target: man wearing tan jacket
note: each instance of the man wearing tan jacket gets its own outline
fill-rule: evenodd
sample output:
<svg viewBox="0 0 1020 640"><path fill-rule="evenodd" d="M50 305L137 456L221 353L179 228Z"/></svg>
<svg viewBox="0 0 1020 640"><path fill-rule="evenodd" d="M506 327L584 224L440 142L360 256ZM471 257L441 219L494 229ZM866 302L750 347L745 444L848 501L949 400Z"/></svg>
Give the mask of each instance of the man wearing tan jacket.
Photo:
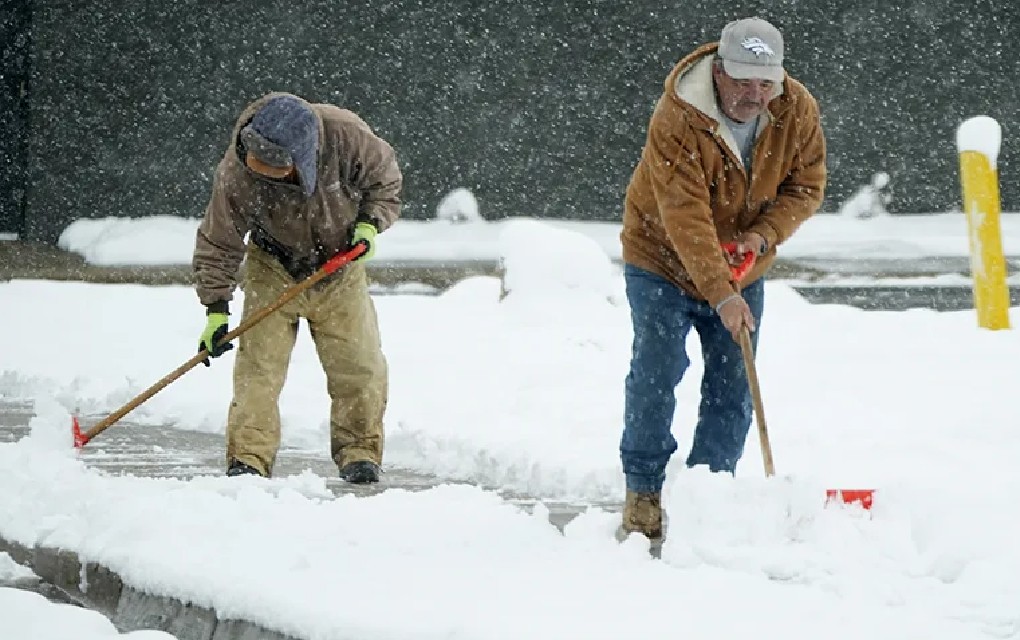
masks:
<svg viewBox="0 0 1020 640"><path fill-rule="evenodd" d="M775 258L776 251L821 204L826 180L825 142L816 101L805 87L783 71L784 41L779 31L763 19L749 18L727 24L718 43L705 44L680 61L670 73L650 121L646 143L627 190L621 239L627 292L634 330L630 370L625 381L625 421L620 450L627 490L621 533L639 532L654 540L663 536L661 494L667 463L678 446L671 432L676 390L689 364L684 344L692 328L699 334L704 364L699 415L687 464L732 473L740 459L752 416L752 403L738 339L743 326L750 328L755 347L763 306L765 274ZM756 264L739 284L734 281L721 243L738 242L738 252L755 252Z"/></svg>
<svg viewBox="0 0 1020 640"><path fill-rule="evenodd" d="M198 346L215 358L234 346L218 342L227 331L229 307L242 258L246 267L243 285L245 317L277 300L288 287L311 275L333 256L362 241L369 246L361 258L306 290L240 336L233 373L233 398L228 412L226 455L227 475L271 475L281 438L278 399L284 384L301 317L306 320L327 380L327 390L331 399L330 422L331 453L342 478L353 483L378 482L383 450L383 416L387 402L388 376L373 302L369 296L363 260L374 255L376 235L390 227L400 214L402 178L393 149L356 114L328 104L313 104L288 93L270 93L247 106L236 120L224 155L216 169L210 200L197 233L193 262L198 298L206 308L207 324Z"/></svg>

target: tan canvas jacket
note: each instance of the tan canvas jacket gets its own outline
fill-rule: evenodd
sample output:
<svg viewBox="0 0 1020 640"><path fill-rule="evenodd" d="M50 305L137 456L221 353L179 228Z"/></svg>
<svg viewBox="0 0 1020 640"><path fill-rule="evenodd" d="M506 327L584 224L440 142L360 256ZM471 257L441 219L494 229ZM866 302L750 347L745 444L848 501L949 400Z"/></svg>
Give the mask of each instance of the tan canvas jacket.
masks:
<svg viewBox="0 0 1020 640"><path fill-rule="evenodd" d="M758 122L750 176L746 173L730 129L721 123L721 115L716 102L711 66L718 43L706 44L679 62L669 75L650 122L646 143L627 189L621 238L624 261L667 278L691 294L715 306L737 289L719 246L745 231L759 232L769 245L742 283L751 283L766 272L774 260L777 249L822 203L826 180L825 145L817 103L805 87L787 75Z"/></svg>

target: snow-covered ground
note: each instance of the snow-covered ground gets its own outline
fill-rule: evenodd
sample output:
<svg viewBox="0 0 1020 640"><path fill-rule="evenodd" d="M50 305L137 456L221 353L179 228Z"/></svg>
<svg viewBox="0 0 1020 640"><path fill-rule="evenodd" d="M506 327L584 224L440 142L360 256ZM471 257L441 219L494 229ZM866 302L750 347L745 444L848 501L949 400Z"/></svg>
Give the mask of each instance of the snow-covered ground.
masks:
<svg viewBox="0 0 1020 640"><path fill-rule="evenodd" d="M82 466L69 446L69 411L110 412L192 356L204 322L202 310L188 288L17 281L0 285L5 330L0 333L0 395L34 398L38 412L29 438L0 448L0 535L19 542L64 547L115 569L129 584L159 595L173 595L304 638L618 638L622 637L755 638L1020 638L1020 523L1011 507L1020 488L1020 406L1013 395L1020 384L1020 344L1015 331L979 330L974 312L867 312L844 306L808 304L784 283L769 283L758 366L778 476L765 479L754 431L735 478L672 466L665 497L671 528L659 562L648 558L644 540L613 541L618 516L593 507L559 532L540 509L532 515L475 486L447 485L421 492L389 491L373 497L333 497L320 478L307 473L278 479L204 477L188 481L106 476ZM631 333L621 280L598 239L555 225L517 220L500 224L490 252L507 257L511 294L500 303L497 279L472 278L435 297L380 296L376 299L391 376L386 464L529 493L550 500L621 500L624 491L617 452ZM207 368L197 367L131 414L133 419L221 433L229 399L232 351ZM285 442L326 450L328 401L312 342L302 329L281 401ZM701 365L696 335L687 344L694 364L679 389L675 431L684 457L696 412ZM828 487L877 488L874 510L823 504ZM967 249L964 229L951 241L941 232L909 237L920 253ZM835 226L804 231L844 241ZM22 607L0 596L0 636L9 607Z"/></svg>

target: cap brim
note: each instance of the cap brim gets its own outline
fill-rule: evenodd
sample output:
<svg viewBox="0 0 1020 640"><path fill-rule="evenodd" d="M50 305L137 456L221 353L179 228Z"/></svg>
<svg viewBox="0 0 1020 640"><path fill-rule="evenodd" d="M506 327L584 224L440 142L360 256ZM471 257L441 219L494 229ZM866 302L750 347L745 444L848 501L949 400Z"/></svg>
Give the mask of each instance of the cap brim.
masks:
<svg viewBox="0 0 1020 640"><path fill-rule="evenodd" d="M291 166L293 161L289 152L280 146L273 143L254 131L251 126L247 125L240 132L241 141L245 148L246 152L251 153L263 163L272 167L283 168Z"/></svg>
<svg viewBox="0 0 1020 640"><path fill-rule="evenodd" d="M723 59L723 63L726 74L735 79L756 79L769 80L777 83L782 82L784 75L784 70L782 66L774 65L761 65L737 62L731 60Z"/></svg>

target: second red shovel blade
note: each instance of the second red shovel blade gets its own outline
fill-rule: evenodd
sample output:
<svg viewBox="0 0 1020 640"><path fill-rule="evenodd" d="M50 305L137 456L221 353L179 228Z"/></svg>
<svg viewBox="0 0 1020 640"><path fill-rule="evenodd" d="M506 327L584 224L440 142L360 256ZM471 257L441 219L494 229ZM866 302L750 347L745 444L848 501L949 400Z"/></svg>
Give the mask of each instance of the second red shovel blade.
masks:
<svg viewBox="0 0 1020 640"><path fill-rule="evenodd" d="M857 503L867 510L871 509L873 503L874 489L827 489L826 494L827 502L836 500L846 504Z"/></svg>
<svg viewBox="0 0 1020 640"><path fill-rule="evenodd" d="M87 442L85 436L81 430L80 425L76 416L72 416L72 428L73 444L76 449L81 449Z"/></svg>

